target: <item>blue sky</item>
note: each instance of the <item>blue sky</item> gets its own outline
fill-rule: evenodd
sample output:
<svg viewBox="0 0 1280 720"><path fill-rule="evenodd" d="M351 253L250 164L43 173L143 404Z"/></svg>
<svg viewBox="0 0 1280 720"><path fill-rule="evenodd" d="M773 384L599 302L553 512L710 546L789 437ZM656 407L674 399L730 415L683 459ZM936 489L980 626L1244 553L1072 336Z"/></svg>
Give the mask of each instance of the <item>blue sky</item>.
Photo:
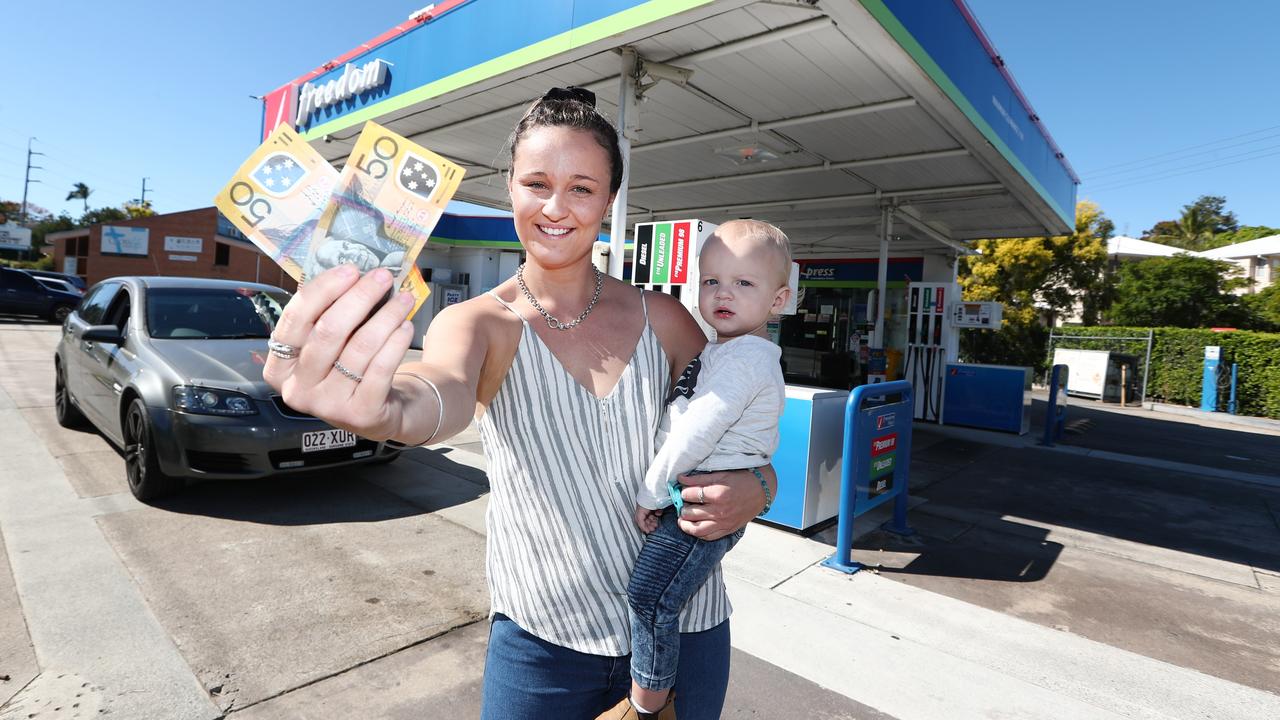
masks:
<svg viewBox="0 0 1280 720"><path fill-rule="evenodd" d="M388 0L343 1L186 3L132 0L116 3L75 1L22 3L5 14L11 28L0 47L0 65L8 70L0 100L0 198L20 200L28 136L44 156L36 158L30 200L55 211L82 212L81 201L64 201L74 182L83 181L94 190L89 206L117 205L139 196L145 175L149 198L161 213L211 205L214 194L257 144L261 105L249 96L262 94L390 28L423 3ZM1187 0L1028 2L1021 0L967 0L1017 80L1084 182L1079 196L1097 201L1122 233L1136 234L1203 194L1225 195L1242 223L1280 226L1280 95L1274 88L1280 69L1279 4L1237 0L1208 4Z"/></svg>

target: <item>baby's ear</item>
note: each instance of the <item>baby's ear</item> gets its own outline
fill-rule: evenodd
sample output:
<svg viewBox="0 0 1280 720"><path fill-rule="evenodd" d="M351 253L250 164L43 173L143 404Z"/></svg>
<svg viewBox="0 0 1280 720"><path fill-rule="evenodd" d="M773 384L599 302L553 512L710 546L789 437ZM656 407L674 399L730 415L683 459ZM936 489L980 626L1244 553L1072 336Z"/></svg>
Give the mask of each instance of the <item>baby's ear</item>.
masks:
<svg viewBox="0 0 1280 720"><path fill-rule="evenodd" d="M792 292L789 286L784 286L778 290L775 296L774 301L771 307L772 314L779 314L789 301L792 294Z"/></svg>

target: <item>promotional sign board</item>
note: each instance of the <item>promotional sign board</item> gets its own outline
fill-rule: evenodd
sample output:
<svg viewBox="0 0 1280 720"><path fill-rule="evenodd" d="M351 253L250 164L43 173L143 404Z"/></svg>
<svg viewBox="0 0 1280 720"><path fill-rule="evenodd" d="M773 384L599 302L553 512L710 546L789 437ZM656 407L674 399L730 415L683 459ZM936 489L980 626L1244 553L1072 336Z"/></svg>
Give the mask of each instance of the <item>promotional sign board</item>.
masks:
<svg viewBox="0 0 1280 720"><path fill-rule="evenodd" d="M0 249L23 250L29 250L31 247L31 230L13 223L0 224Z"/></svg>
<svg viewBox="0 0 1280 720"><path fill-rule="evenodd" d="M857 572L862 566L852 560L853 523L856 518L885 503L893 502L893 519L882 527L890 532L905 536L916 533L907 523L907 514L912 432L913 386L905 380L887 383L864 385L854 389L846 401L841 468L841 508L837 532L837 552L821 564L848 573ZM896 462L900 454L903 460L902 465Z"/></svg>
<svg viewBox="0 0 1280 720"><path fill-rule="evenodd" d="M148 254L149 229L142 227L112 226L103 226L100 251L104 254L127 255L137 255L144 256Z"/></svg>
<svg viewBox="0 0 1280 720"><path fill-rule="evenodd" d="M697 220L681 220L666 222L642 223L636 225L634 231L635 246L632 261L632 283L638 285L680 285L697 284L697 254L702 244L715 230L717 226Z"/></svg>
<svg viewBox="0 0 1280 720"><path fill-rule="evenodd" d="M198 237L190 237L166 236L164 248L166 252L189 253L194 253L198 254L202 252L203 244L203 239Z"/></svg>

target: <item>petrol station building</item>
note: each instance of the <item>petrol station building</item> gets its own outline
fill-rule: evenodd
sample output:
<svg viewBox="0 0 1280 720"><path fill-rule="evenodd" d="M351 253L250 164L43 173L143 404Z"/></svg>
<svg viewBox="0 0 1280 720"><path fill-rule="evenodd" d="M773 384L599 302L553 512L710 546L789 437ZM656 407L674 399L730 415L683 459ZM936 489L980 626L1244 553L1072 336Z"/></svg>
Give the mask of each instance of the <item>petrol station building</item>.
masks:
<svg viewBox="0 0 1280 720"><path fill-rule="evenodd" d="M522 0L446 0L265 95L262 134L290 122L325 158L339 166L346 161L365 121L373 120L465 166L467 174L455 198L495 208L509 207L504 178L509 133L529 103L553 86L581 86L596 93L599 109L620 128L628 170L610 217L609 273L630 279L635 225L694 220L712 225L747 216L775 223L791 237L803 297L778 330L789 384L842 389L910 370L940 384L944 363L955 361L959 322L957 266L973 239L1066 234L1073 225L1077 178L963 0L554 0L531 6ZM507 238L472 247L433 241L419 263L436 278L465 276L468 295L491 288L514 272L521 250L512 231Z"/></svg>

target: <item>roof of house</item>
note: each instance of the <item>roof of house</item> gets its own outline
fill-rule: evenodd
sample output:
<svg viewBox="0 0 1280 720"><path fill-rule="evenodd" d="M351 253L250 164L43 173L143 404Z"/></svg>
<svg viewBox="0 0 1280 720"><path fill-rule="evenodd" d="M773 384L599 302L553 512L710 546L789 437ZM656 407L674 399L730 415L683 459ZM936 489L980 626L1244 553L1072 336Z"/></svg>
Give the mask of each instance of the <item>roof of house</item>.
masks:
<svg viewBox="0 0 1280 720"><path fill-rule="evenodd" d="M1107 240L1108 256L1135 257L1163 257L1188 252L1180 248L1125 236L1115 236Z"/></svg>
<svg viewBox="0 0 1280 720"><path fill-rule="evenodd" d="M1197 254L1204 257L1218 259L1232 259L1259 256L1280 255L1280 235L1274 235L1205 251Z"/></svg>

